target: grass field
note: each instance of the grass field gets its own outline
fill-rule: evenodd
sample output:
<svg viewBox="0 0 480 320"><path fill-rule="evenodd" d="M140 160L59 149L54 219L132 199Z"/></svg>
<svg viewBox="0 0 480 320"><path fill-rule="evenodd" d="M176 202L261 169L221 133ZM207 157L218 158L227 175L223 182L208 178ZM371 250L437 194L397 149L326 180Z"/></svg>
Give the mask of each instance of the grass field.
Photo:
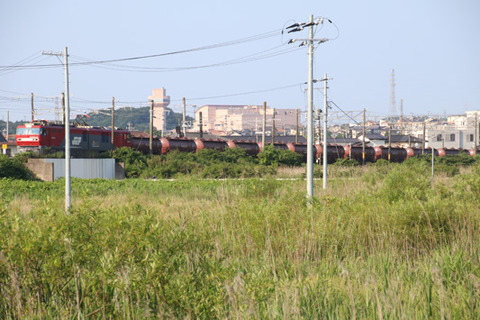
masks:
<svg viewBox="0 0 480 320"><path fill-rule="evenodd" d="M184 178L174 181L152 181L131 179L120 181L72 180L72 215L66 216L63 211L64 181L50 183L0 179L0 319L146 319L150 318L223 319L316 319L479 319L480 313L480 168L476 166L461 170L461 174L451 177L439 173L432 182L427 164L354 167L331 167L328 191L321 190L321 181L316 182L314 203L310 208L305 205L305 180L250 179L240 180L205 180ZM292 178L301 177L304 169L281 169L278 176Z"/></svg>

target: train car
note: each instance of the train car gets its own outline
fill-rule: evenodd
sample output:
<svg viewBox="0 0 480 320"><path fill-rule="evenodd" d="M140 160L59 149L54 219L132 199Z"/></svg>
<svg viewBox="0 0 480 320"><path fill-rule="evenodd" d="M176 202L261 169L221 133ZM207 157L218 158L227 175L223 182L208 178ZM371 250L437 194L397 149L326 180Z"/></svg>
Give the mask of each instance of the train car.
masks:
<svg viewBox="0 0 480 320"><path fill-rule="evenodd" d="M220 151L224 151L227 148L229 148L227 142L222 140L202 139L195 139L194 141L196 145L196 151L198 152L199 150L206 149L212 149Z"/></svg>
<svg viewBox="0 0 480 320"><path fill-rule="evenodd" d="M236 147L244 149L248 155L255 156L261 151L261 143L257 143L252 141L247 141L239 140L241 141L234 140L231 140L227 141L229 148L236 148Z"/></svg>
<svg viewBox="0 0 480 320"><path fill-rule="evenodd" d="M340 159L344 158L345 150L343 146L335 144L327 144L327 164L331 164L335 163L338 159ZM317 144L319 145L315 145L315 146L317 150L317 162L323 163L323 144Z"/></svg>
<svg viewBox="0 0 480 320"><path fill-rule="evenodd" d="M97 156L102 152L122 147L131 147L131 139L130 132L123 130L115 130L114 135L114 144L111 143L111 130L102 128L83 126L76 126L72 125L70 128L70 147L72 157L90 157ZM40 153L48 153L64 151L65 147L65 128L63 124L50 123L47 121L42 120L18 126L16 134L16 142L20 152L27 151L32 151Z"/></svg>
<svg viewBox="0 0 480 320"><path fill-rule="evenodd" d="M194 140L185 138L172 138L168 137L168 138L165 137L160 139L161 147L161 154L165 154L171 151L177 150L181 152L196 152L197 150L197 146Z"/></svg>
<svg viewBox="0 0 480 320"><path fill-rule="evenodd" d="M362 146L359 146L348 145L344 146L344 158L346 159L350 158L355 160L362 164L363 162L362 156L363 150ZM373 147L369 146L365 146L365 162L374 162L375 160L375 150Z"/></svg>
<svg viewBox="0 0 480 320"><path fill-rule="evenodd" d="M375 161L379 161L377 160L382 159L392 162L402 162L407 159L408 155L407 149L399 147L395 147L381 146L376 146L375 148L374 146L375 154Z"/></svg>

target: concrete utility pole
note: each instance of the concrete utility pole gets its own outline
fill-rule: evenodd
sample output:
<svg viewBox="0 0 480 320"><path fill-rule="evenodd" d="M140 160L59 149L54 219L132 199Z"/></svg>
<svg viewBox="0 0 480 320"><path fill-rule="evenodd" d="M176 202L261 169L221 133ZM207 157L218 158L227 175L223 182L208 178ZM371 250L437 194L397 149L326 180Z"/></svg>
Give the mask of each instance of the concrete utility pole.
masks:
<svg viewBox="0 0 480 320"><path fill-rule="evenodd" d="M313 15L310 15L309 24L311 24L309 28L308 49L308 78L307 101L307 167L306 171L307 187L307 200L310 205L313 197L313 130L313 58L314 48L313 39L314 35L313 28Z"/></svg>
<svg viewBox="0 0 480 320"><path fill-rule="evenodd" d="M115 97L112 97L112 104L111 121L111 142L113 147L114 145L114 140L115 140L114 136L115 132L114 133L115 123L115 118L114 114L115 110Z"/></svg>
<svg viewBox="0 0 480 320"><path fill-rule="evenodd" d="M365 144L366 126L366 110L364 107L363 114L363 129L362 146L362 165L365 165L365 160L366 162L365 155Z"/></svg>
<svg viewBox="0 0 480 320"><path fill-rule="evenodd" d="M273 108L272 125L271 143L273 145L274 145L275 139L275 129L276 131L275 122L275 108Z"/></svg>
<svg viewBox="0 0 480 320"><path fill-rule="evenodd" d="M34 94L32 91L31 96L31 119L33 123L35 115L34 106Z"/></svg>
<svg viewBox="0 0 480 320"><path fill-rule="evenodd" d="M323 189L327 189L327 152L328 148L327 141L327 124L328 110L327 93L328 83L327 74L325 74L324 79L324 110L323 114L324 118L323 131L323 181Z"/></svg>
<svg viewBox="0 0 480 320"><path fill-rule="evenodd" d="M150 112L149 131L149 152L151 156L153 153L153 117L154 101L152 100L150 100Z"/></svg>
<svg viewBox="0 0 480 320"><path fill-rule="evenodd" d="M187 138L186 137L186 99L187 98L183 97L182 102L183 102L182 115L182 127L183 137Z"/></svg>
<svg viewBox="0 0 480 320"><path fill-rule="evenodd" d="M266 122L266 110L267 104L265 101L263 104L263 120L262 137L262 150L260 151L263 151L265 147L265 140Z"/></svg>
<svg viewBox="0 0 480 320"><path fill-rule="evenodd" d="M64 119L65 129L65 208L66 214L70 214L71 202L71 178L70 171L71 163L70 159L71 157L70 121L69 123L70 116L69 89L69 82L68 59L68 48L64 47L64 52L54 53L51 51L47 53L42 51L42 55L63 56L64 58L65 89L65 94L63 98L65 111ZM33 107L33 92L32 95L32 121L34 112Z"/></svg>

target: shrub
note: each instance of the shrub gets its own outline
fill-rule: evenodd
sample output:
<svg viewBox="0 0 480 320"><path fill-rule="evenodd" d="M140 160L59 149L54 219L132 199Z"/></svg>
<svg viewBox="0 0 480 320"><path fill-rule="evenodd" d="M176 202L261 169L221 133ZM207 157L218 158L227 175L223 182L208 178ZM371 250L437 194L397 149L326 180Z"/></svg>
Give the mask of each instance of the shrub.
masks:
<svg viewBox="0 0 480 320"><path fill-rule="evenodd" d="M12 159L4 155L0 155L0 178L9 178L25 180L36 180L36 179L33 173L23 165L23 163L17 159Z"/></svg>

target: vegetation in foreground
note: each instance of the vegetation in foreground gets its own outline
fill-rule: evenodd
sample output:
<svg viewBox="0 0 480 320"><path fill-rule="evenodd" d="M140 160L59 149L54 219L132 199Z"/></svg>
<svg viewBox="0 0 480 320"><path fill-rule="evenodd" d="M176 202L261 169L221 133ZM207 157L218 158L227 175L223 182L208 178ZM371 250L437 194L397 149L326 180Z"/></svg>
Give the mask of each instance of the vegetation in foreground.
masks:
<svg viewBox="0 0 480 320"><path fill-rule="evenodd" d="M51 183L0 179L0 319L66 318L97 319L115 318L134 319L163 318L373 318L423 318L480 319L480 166L474 165L451 178L445 173L431 181L429 164L418 161L397 165L333 168L328 191L316 188L316 198L311 207L305 205L305 182L298 180L251 179L219 181L184 178L174 181L148 181L132 179L122 181L72 180L73 211L68 217L63 210L63 180Z"/></svg>

